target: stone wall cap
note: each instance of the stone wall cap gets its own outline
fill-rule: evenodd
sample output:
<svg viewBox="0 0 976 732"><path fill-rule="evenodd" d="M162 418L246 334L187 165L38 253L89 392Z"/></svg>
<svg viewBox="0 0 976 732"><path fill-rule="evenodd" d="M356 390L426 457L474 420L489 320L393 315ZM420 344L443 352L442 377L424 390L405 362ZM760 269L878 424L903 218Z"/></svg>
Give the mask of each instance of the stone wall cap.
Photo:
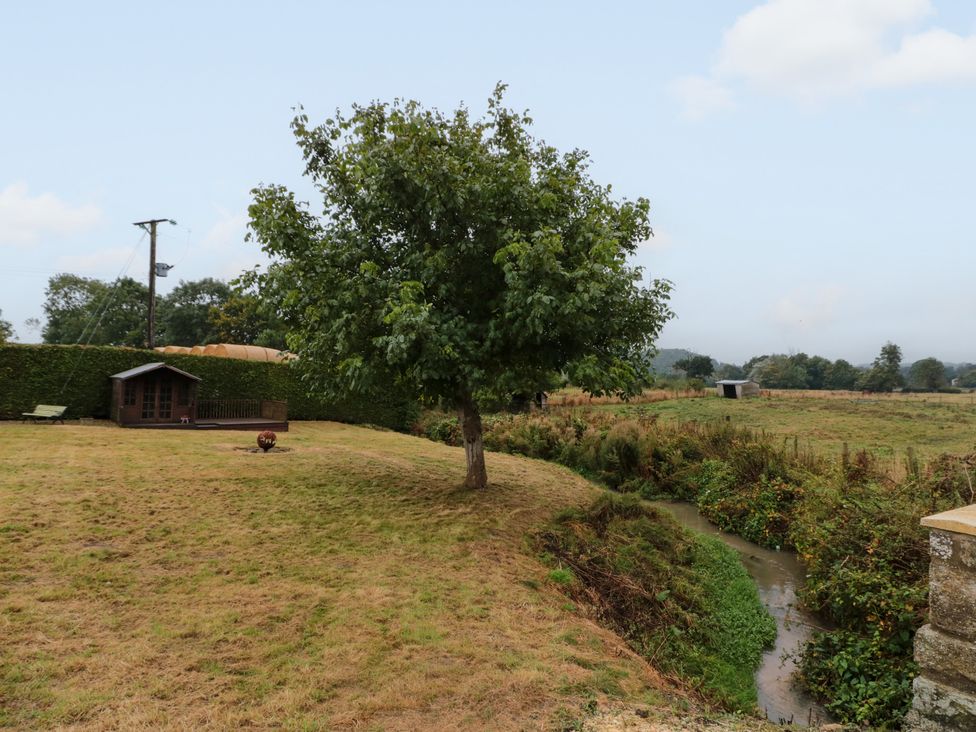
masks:
<svg viewBox="0 0 976 732"><path fill-rule="evenodd" d="M921 518L921 526L969 535L976 536L976 504L975 504Z"/></svg>

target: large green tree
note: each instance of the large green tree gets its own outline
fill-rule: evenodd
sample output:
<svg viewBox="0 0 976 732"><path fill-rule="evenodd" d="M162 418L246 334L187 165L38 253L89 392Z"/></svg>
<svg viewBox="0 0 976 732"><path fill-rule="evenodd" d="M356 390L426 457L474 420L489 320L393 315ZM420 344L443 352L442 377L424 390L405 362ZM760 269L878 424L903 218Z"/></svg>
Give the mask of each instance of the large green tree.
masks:
<svg viewBox="0 0 976 732"><path fill-rule="evenodd" d="M714 364L711 357L703 355L697 355L678 360L674 364L674 368L684 371L688 378L694 378L703 379L712 375L714 371Z"/></svg>
<svg viewBox="0 0 976 732"><path fill-rule="evenodd" d="M909 381L914 386L922 388L935 390L948 384L945 365L939 360L934 357L930 357L913 362L909 372Z"/></svg>
<svg viewBox="0 0 976 732"><path fill-rule="evenodd" d="M167 295L159 300L157 306L157 342L166 345L194 346L218 342L220 340L210 316L212 308L218 308L226 302L232 293L231 287L225 282L210 277L195 281L182 281Z"/></svg>
<svg viewBox="0 0 976 732"><path fill-rule="evenodd" d="M671 312L667 306L670 283L656 279L645 285L641 271L626 261L650 235L647 200L619 201L589 176L585 151L562 153L529 135L530 118L505 108L500 85L489 101L487 116L474 120L465 107L447 115L414 102L372 103L312 127L303 112L292 123L310 177L324 198L324 218L314 216L279 185L257 188L250 212L252 234L274 261L259 282L266 297L279 302L290 329L288 342L312 387L329 395L368 395L387 388L417 388L425 397L442 399L457 410L467 457L466 487L483 487L487 484L477 395L525 392L557 370L590 393L637 394L649 365L646 355Z"/></svg>
<svg viewBox="0 0 976 732"><path fill-rule="evenodd" d="M765 357L753 364L749 372L749 378L757 382L766 388L791 389L802 389L807 387L807 375L803 366L796 363L789 355L773 355Z"/></svg>
<svg viewBox="0 0 976 732"><path fill-rule="evenodd" d="M210 308L209 321L218 341L248 345L252 344L271 348L286 349L285 327L270 304L253 294L240 290L234 290L224 302Z"/></svg>
<svg viewBox="0 0 976 732"><path fill-rule="evenodd" d="M824 387L828 389L839 390L850 390L854 389L861 375L861 371L844 359L839 359L827 367L824 378Z"/></svg>
<svg viewBox="0 0 976 732"><path fill-rule="evenodd" d="M64 273L49 278L44 307L47 320L43 330L43 338L46 343L72 344L78 342L102 345L144 346L146 338L146 319L148 288L132 278L123 277L110 284L100 280Z"/></svg>
<svg viewBox="0 0 976 732"><path fill-rule="evenodd" d="M871 368L863 374L859 386L865 390L879 392L889 392L905 383L900 370L902 355L900 348L895 343L887 342L881 349Z"/></svg>

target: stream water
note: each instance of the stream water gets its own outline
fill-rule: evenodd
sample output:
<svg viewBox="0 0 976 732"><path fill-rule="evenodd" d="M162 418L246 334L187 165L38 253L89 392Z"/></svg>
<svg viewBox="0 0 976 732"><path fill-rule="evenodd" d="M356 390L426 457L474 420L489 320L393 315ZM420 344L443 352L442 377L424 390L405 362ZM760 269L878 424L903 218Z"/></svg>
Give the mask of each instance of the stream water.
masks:
<svg viewBox="0 0 976 732"><path fill-rule="evenodd" d="M669 510L680 523L700 533L716 536L739 553L744 566L757 585L760 599L776 621L777 635L775 646L764 654L756 676L759 707L773 723L804 725L829 722L830 718L826 711L807 694L793 685L792 678L797 665L791 655L819 626L815 618L798 606L796 593L805 580L805 571L794 554L762 548L737 536L723 532L699 514L697 507L689 503L673 502L654 502L657 506Z"/></svg>

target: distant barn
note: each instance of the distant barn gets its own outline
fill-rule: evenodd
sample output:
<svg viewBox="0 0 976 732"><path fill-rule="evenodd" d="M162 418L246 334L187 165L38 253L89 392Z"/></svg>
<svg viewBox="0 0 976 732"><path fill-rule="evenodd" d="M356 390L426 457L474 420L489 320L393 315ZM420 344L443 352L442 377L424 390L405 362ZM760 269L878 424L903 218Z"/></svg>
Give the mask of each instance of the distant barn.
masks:
<svg viewBox="0 0 976 732"><path fill-rule="evenodd" d="M718 396L729 398L740 398L760 395L760 387L758 383L750 380L720 380L716 382L716 388Z"/></svg>

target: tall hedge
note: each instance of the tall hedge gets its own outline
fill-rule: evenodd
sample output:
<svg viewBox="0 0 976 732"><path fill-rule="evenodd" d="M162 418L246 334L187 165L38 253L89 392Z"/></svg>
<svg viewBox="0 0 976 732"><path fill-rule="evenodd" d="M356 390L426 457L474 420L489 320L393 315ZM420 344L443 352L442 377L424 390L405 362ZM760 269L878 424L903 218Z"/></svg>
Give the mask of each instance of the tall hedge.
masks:
<svg viewBox="0 0 976 732"><path fill-rule="evenodd" d="M287 400L290 420L330 420L355 423L370 423L402 430L408 428L417 416L418 403L406 395L390 393L378 399L357 401L329 402L310 396L295 372L287 364L265 363L215 357L166 354L148 350L101 346L22 345L0 345L0 419L15 419L38 404L67 405L67 418L109 416L111 389L110 375L147 363L162 361L201 378L199 397L203 399L238 398Z"/></svg>

